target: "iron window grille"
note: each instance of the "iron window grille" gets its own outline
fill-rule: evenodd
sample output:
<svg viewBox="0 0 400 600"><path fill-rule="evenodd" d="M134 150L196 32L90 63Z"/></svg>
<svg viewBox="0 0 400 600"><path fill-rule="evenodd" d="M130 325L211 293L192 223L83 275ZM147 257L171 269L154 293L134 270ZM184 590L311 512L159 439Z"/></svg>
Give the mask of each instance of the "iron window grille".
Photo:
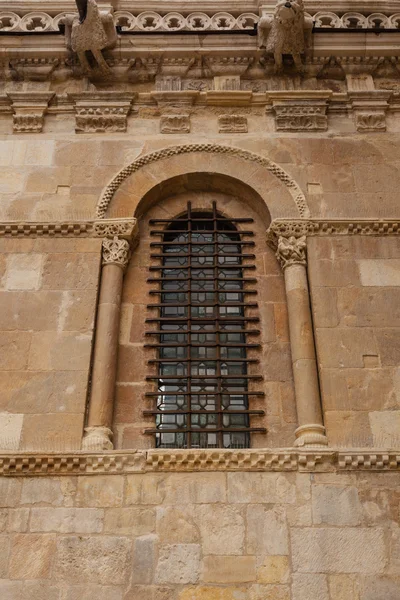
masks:
<svg viewBox="0 0 400 600"><path fill-rule="evenodd" d="M171 221L164 219L151 220L149 224L162 227L151 231L151 236L159 236L161 241L151 243L151 247L158 250L150 257L159 261L159 265L150 267L151 276L148 281L157 287L149 293L159 298L156 303L147 305L149 309L158 311L158 316L145 320L154 328L145 334L158 340L145 346L157 350L157 357L148 363L156 366L157 374L146 378L155 385L155 391L145 394L156 403L156 409L144 411L145 415L154 415L156 423L155 428L147 429L146 433L155 435L157 447L170 448L244 448L250 446L250 434L267 430L250 426L250 417L265 415L263 410L249 410L249 399L253 396L264 396L263 392L254 390L255 382L262 380L260 375L249 375L249 365L259 363L257 359L248 357L248 350L261 347L252 340L261 333L248 325L259 322L258 316L249 316L249 310L257 308L257 303L246 300L257 293L256 289L247 287L258 280L247 275L256 268L247 261L254 261L256 255L248 253L248 249L254 247L253 232L239 229L235 226L254 222L246 218L228 220L218 214L215 201L209 213L194 212L189 202L186 215Z"/></svg>

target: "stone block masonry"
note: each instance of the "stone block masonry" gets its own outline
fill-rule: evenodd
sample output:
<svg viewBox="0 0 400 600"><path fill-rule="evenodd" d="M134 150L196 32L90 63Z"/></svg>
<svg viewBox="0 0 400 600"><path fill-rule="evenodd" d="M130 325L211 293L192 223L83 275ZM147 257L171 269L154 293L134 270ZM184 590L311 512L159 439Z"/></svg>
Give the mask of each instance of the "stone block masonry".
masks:
<svg viewBox="0 0 400 600"><path fill-rule="evenodd" d="M126 475L0 478L0 539L2 546L0 562L0 590L2 599L21 600L30 597L57 600L97 597L106 600L266 600L371 600L370 577L379 600L395 600L399 577L400 538L398 473L392 473L316 473L209 473L153 473Z"/></svg>

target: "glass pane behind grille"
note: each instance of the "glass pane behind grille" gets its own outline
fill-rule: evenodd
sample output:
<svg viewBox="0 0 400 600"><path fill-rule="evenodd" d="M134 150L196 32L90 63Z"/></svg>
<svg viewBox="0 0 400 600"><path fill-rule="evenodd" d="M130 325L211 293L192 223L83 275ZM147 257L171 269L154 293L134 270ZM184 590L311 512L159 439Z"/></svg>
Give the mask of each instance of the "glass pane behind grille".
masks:
<svg viewBox="0 0 400 600"><path fill-rule="evenodd" d="M147 345L157 349L157 363L158 377L147 377L156 384L156 393L147 394L156 400L156 410L147 412L155 415L155 428L146 432L155 434L157 447L172 448L244 448L250 446L250 432L263 430L250 428L250 416L263 411L249 411L249 396L263 394L251 390L252 380L262 379L249 375L248 364L259 362L247 359L247 348L258 346L249 342L248 322L255 319L247 319L248 308L257 304L245 302L249 293L246 288L247 269L255 268L242 260L255 257L246 253L246 246L254 246L253 242L244 241L253 233L239 231L233 223L219 216L215 202L210 213L193 212L189 202L186 215L168 224L166 229L150 232L161 237L162 242L154 244L160 252L151 256L160 260L160 266L150 268L158 273L154 281L160 287L151 294L158 295L158 303L150 306L158 309L159 317L147 320L156 325L156 330L147 333L158 338L156 343ZM235 219L235 222L250 222L252 219ZM166 222L155 220L152 224ZM253 329L251 335L259 333Z"/></svg>

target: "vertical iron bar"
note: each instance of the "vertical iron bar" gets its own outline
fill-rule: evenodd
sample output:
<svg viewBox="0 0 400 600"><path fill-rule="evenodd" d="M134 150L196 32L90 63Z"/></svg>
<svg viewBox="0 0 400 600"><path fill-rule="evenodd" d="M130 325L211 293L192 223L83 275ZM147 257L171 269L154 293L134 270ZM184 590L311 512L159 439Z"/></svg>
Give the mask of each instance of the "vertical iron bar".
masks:
<svg viewBox="0 0 400 600"><path fill-rule="evenodd" d="M187 344L188 342L187 351L188 366L187 373L187 410L188 410L186 427L190 430L192 427L192 423L191 406L192 408L191 398L192 384L191 386L192 368L192 354L191 350L192 346L191 321L192 303L192 224L191 219L192 213L191 202L188 202L187 208L188 224L188 271L187 306L188 313L187 316ZM187 431L186 436L186 444L188 448L191 448L191 431Z"/></svg>
<svg viewBox="0 0 400 600"><path fill-rule="evenodd" d="M220 316L220 295L218 290L215 294L216 326L217 331L216 336L216 373L217 381L216 408L218 412L218 428L220 431L218 434L218 447L223 448L223 436L222 427L223 423L222 406L222 391L221 368L221 359L220 336L219 332L220 326L219 318ZM218 227L216 203L214 200L213 205L213 216L214 242L218 242ZM218 265L219 254L218 249L214 258L214 279L217 280L219 275L219 263Z"/></svg>

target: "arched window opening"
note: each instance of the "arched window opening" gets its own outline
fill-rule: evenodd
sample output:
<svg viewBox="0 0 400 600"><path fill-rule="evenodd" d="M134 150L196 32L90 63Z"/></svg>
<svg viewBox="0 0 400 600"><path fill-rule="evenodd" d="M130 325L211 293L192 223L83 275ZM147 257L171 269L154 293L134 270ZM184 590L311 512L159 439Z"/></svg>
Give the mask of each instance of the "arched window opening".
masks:
<svg viewBox="0 0 400 600"><path fill-rule="evenodd" d="M258 292L253 287L257 280L251 277L255 255L248 252L254 246L253 231L239 230L236 225L253 223L252 219L245 218L228 220L218 214L215 202L209 212L194 212L188 202L187 214L171 222L164 219L151 220L150 224L161 226L150 233L161 238L150 245L158 251L152 257L159 261L160 265L149 267L152 274L149 280L156 288L149 293L159 299L148 307L158 310L158 317L146 319L153 329L146 334L156 339L156 343L145 345L157 349L157 357L148 363L156 365L157 373L146 379L155 383L156 390L147 394L157 407L144 412L155 416L156 426L145 432L155 435L157 448L245 448L250 446L250 433L255 432L265 433L265 428L252 428L249 421L252 415L264 415L263 411L249 409L251 397L264 395L253 387L262 377L250 374L252 365L260 362L255 358L248 358L249 352L260 347L253 338L261 333L250 325L259 321L258 317L248 313L257 308L257 302L247 300Z"/></svg>

